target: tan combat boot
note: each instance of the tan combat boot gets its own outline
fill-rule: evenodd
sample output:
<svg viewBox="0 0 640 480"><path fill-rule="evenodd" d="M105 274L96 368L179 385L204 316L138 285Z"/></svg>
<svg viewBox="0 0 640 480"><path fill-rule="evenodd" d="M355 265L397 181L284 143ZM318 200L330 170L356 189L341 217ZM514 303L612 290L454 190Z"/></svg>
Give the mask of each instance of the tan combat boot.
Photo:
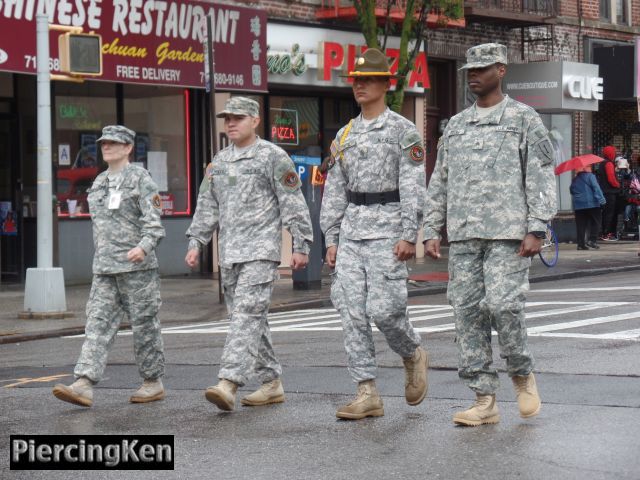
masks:
<svg viewBox="0 0 640 480"><path fill-rule="evenodd" d="M157 378L158 379L145 379L141 387L130 397L129 401L132 403L146 403L164 399L165 393L161 379Z"/></svg>
<svg viewBox="0 0 640 480"><path fill-rule="evenodd" d="M339 408L336 413L337 418L355 420L367 417L378 417L384 415L383 402L377 390L374 379L358 383L357 395L355 400Z"/></svg>
<svg viewBox="0 0 640 480"><path fill-rule="evenodd" d="M516 393L517 400L521 418L526 418L534 416L538 414L541 408L541 403L533 372L526 376L513 376L512 380Z"/></svg>
<svg viewBox="0 0 640 480"><path fill-rule="evenodd" d="M464 411L458 412L454 415L453 420L456 424L468 426L477 426L483 424L494 424L498 423L500 419L498 410L495 399L495 395L486 395L476 394L476 402L472 407Z"/></svg>
<svg viewBox="0 0 640 480"><path fill-rule="evenodd" d="M217 385L209 387L205 390L205 396L207 400L215 405L222 410L229 411L233 411L235 404L235 398L238 385L226 379L221 379Z"/></svg>
<svg viewBox="0 0 640 480"><path fill-rule="evenodd" d="M285 400L284 392L281 380L278 378L268 382L264 383L258 390L242 398L241 401L242 405L249 406L259 406L278 403L283 403Z"/></svg>
<svg viewBox="0 0 640 480"><path fill-rule="evenodd" d="M72 385L68 386L61 384L55 385L52 392L55 397L63 401L77 405L87 407L91 407L93 402L93 385L92 381L85 377L79 377Z"/></svg>
<svg viewBox="0 0 640 480"><path fill-rule="evenodd" d="M428 388L428 355L426 351L418 346L412 357L403 359L405 370L405 394L406 402L410 405L417 405L421 403L427 394Z"/></svg>

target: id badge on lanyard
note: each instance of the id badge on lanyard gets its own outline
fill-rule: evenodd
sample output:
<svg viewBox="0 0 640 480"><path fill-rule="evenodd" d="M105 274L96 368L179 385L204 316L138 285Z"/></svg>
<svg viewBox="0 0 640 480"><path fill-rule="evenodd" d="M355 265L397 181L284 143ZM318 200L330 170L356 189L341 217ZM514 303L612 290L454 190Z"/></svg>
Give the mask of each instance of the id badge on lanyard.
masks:
<svg viewBox="0 0 640 480"><path fill-rule="evenodd" d="M118 185L115 190L110 192L110 195L108 203L108 209L111 210L119 209L119 208L121 201L122 193L119 189L120 185Z"/></svg>

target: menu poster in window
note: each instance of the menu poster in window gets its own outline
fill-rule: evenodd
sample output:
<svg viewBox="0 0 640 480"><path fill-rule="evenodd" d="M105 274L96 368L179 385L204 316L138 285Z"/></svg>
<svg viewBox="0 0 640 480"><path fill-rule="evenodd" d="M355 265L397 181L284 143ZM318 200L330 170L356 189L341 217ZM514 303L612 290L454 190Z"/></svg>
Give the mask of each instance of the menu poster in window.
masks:
<svg viewBox="0 0 640 480"><path fill-rule="evenodd" d="M280 145L299 145L299 129L298 114L297 110L291 109L270 108L269 116L270 136L273 143Z"/></svg>
<svg viewBox="0 0 640 480"><path fill-rule="evenodd" d="M164 192L168 191L167 160L167 152L159 151L149 151L147 154L147 168L151 176L158 186L159 191Z"/></svg>
<svg viewBox="0 0 640 480"><path fill-rule="evenodd" d="M8 201L0 201L0 234L8 236L17 236L17 216L16 212L12 210L12 202Z"/></svg>
<svg viewBox="0 0 640 480"><path fill-rule="evenodd" d="M134 158L133 161L143 163L147 161L147 153L149 149L149 136L146 134L137 133L135 140Z"/></svg>
<svg viewBox="0 0 640 480"><path fill-rule="evenodd" d="M94 168L98 166L98 149L97 144L98 134L94 133L80 133L80 148L75 158L72 168Z"/></svg>

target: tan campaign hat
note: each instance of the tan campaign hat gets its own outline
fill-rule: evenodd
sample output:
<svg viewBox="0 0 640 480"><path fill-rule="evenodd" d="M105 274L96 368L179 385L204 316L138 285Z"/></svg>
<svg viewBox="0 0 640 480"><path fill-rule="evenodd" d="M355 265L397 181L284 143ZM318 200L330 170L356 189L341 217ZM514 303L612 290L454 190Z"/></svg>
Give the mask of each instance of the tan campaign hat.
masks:
<svg viewBox="0 0 640 480"><path fill-rule="evenodd" d="M389 64L387 58L380 50L373 48L369 48L356 60L354 70L347 75L339 75L342 77L352 78L359 77L371 76L391 78L398 78L401 76L399 75L391 73Z"/></svg>

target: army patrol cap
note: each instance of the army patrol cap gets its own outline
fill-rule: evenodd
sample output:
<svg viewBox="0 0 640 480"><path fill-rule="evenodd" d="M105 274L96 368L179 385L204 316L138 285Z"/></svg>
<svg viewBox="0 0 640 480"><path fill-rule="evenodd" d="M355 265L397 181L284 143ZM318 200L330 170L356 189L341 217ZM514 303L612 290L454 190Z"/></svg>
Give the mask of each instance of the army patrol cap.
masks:
<svg viewBox="0 0 640 480"><path fill-rule="evenodd" d="M348 75L341 75L339 76L349 78L362 77L371 77L398 78L401 76L391 73L389 63L385 55L380 50L373 48L369 48L355 61L354 71L350 71Z"/></svg>
<svg viewBox="0 0 640 480"><path fill-rule="evenodd" d="M120 125L111 125L105 126L102 130L102 136L95 142L99 143L103 141L111 141L124 144L135 144L135 139L136 133L132 130L124 126Z"/></svg>
<svg viewBox="0 0 640 480"><path fill-rule="evenodd" d="M458 70L479 68L483 68L497 63L506 64L508 63L507 56L507 49L504 45L496 43L488 43L475 46L468 49L466 53L466 59L467 63Z"/></svg>
<svg viewBox="0 0 640 480"><path fill-rule="evenodd" d="M227 115L238 115L254 117L259 117L259 103L249 98L240 96L235 96L228 99L223 110L216 114L216 117L221 118Z"/></svg>

